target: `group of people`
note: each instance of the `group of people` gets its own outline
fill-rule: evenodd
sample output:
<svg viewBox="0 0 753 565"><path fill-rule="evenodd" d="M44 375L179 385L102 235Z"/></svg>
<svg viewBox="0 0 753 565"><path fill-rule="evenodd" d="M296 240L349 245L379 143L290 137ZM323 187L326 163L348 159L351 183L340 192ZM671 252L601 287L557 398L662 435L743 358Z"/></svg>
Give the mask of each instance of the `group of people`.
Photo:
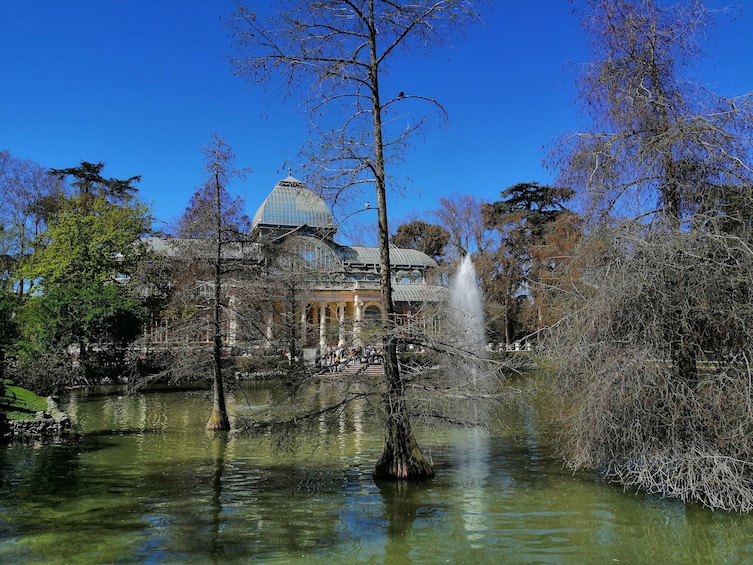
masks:
<svg viewBox="0 0 753 565"><path fill-rule="evenodd" d="M315 360L317 367L329 368L335 370L342 365L350 365L358 363L367 364L382 363L382 350L368 345L363 347L359 346L346 347L344 346L327 346L322 352L321 348L317 348Z"/></svg>
<svg viewBox="0 0 753 565"><path fill-rule="evenodd" d="M528 341L520 341L520 340L513 343L509 343L505 344L501 343L497 344L493 343L488 343L486 347L487 352L517 351L532 351L532 344Z"/></svg>

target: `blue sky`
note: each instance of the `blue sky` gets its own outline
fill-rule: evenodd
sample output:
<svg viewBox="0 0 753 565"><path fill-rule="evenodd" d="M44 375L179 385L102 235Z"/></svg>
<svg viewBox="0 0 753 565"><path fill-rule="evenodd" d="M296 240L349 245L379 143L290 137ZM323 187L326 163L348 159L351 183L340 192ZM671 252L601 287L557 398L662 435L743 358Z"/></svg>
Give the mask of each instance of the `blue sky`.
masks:
<svg viewBox="0 0 753 565"><path fill-rule="evenodd" d="M215 131L225 138L237 155L236 165L254 170L244 183L236 183L231 191L244 197L251 216L292 163L292 174L305 181L297 153L307 139L306 120L292 101L282 102L274 89L268 92L233 76L227 56L233 49L223 21L233 6L226 0L132 0L119 2L96 0L0 0L0 148L46 167L63 168L77 165L81 161L106 162L105 175L120 178L142 175L139 192L159 220L168 222L181 214L203 177L200 149ZM578 11L585 0L498 0L483 24L470 28L467 36L424 57L405 57L389 78L404 91L438 98L450 115L447 126L438 123L416 140L396 174L408 179L404 190L390 196L390 228L439 208L438 198L458 192L494 202L506 187L523 181L553 182L553 175L542 164L548 146L556 137L583 128L584 119L575 106L577 64L587 61L586 40L580 29ZM753 0L710 0L709 7L735 6L736 18L720 17L697 75L711 89L728 96L753 91Z"/></svg>

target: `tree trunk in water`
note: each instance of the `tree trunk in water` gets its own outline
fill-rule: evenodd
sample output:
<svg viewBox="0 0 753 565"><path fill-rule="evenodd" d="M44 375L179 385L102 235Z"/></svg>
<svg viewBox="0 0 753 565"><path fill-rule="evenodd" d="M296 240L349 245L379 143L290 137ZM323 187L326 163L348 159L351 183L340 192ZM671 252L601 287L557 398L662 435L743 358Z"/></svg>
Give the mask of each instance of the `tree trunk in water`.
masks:
<svg viewBox="0 0 753 565"><path fill-rule="evenodd" d="M217 328L214 340L213 354L214 362L213 397L213 405L212 412L206 426L206 430L221 431L229 431L231 428L226 406L221 368L222 357L222 336L219 327L219 316L216 323Z"/></svg>
<svg viewBox="0 0 753 565"><path fill-rule="evenodd" d="M214 378L213 383L213 409L206 426L206 430L223 431L230 431L229 417L227 412L224 391L224 385L222 377L222 353L223 343L221 319L222 279L222 225L221 190L218 172L215 168L215 176L217 219L216 228L217 232L215 266L213 324L214 328L213 349Z"/></svg>
<svg viewBox="0 0 753 565"><path fill-rule="evenodd" d="M211 414L206 426L206 430L219 431L230 431L230 424L229 417L227 412L224 391L224 387L221 374L221 360L220 355L215 352L215 368L213 384L213 406Z"/></svg>
<svg viewBox="0 0 753 565"><path fill-rule="evenodd" d="M383 342L384 368L387 390L385 397L386 422L384 450L374 470L374 479L389 479L398 480L431 478L434 474L432 468L421 452L413 435L410 423L410 417L405 398L405 384L399 368L396 343L392 334L397 325L393 299L387 221L385 188L383 176L377 176L377 192L379 223L378 229L380 252L380 281L382 300L386 321ZM381 149L377 154L381 157Z"/></svg>
<svg viewBox="0 0 753 565"><path fill-rule="evenodd" d="M382 108L379 89L379 58L377 54L377 32L374 0L368 2L369 37L368 41L370 54L369 73L371 92L374 150L373 170L377 200L378 224L378 237L380 253L380 285L382 306L386 324L383 340L384 370L387 389L385 396L385 407L387 414L384 450L374 470L374 479L425 479L433 476L433 470L422 454L412 433L409 414L405 400L405 384L400 374L393 332L396 327L396 316L392 294L392 289L385 173L385 164L382 122Z"/></svg>
<svg viewBox="0 0 753 565"><path fill-rule="evenodd" d="M388 382L388 391L385 396L385 408L387 412L384 446L382 454L375 467L373 475L375 479L382 479L401 480L410 479L417 480L430 478L434 476L433 469L422 453L416 441L411 428L409 416L405 400L405 386L398 369L396 349L395 344L388 344L384 351L385 355L385 376Z"/></svg>

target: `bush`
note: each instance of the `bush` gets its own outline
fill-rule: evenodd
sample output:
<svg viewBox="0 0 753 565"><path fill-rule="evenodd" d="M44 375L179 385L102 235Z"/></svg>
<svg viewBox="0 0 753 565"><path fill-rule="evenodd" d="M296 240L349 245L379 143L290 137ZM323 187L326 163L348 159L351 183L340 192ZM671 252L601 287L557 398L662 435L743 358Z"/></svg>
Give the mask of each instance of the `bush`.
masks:
<svg viewBox="0 0 753 565"><path fill-rule="evenodd" d="M243 356L237 358L237 367L239 372L246 373L251 373L277 371L286 371L290 362L285 358L278 355L269 355L267 356Z"/></svg>
<svg viewBox="0 0 753 565"><path fill-rule="evenodd" d="M400 363L405 366L413 368L426 368L439 364L439 358L437 354L432 352L426 351L428 352L404 352L399 354L398 358Z"/></svg>
<svg viewBox="0 0 753 565"><path fill-rule="evenodd" d="M41 396L47 396L59 394L66 388L84 382L80 371L72 365L68 357L60 353L42 353L35 357L23 357L18 359L7 368L7 374L12 382Z"/></svg>

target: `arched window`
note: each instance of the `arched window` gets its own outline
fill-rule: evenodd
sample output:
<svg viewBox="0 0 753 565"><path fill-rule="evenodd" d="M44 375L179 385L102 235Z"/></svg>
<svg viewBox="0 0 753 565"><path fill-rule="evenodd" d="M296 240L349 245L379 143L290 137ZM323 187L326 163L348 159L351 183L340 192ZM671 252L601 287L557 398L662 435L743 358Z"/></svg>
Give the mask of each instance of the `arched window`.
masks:
<svg viewBox="0 0 753 565"><path fill-rule="evenodd" d="M289 249L297 254L303 260L305 268L321 271L332 272L339 272L341 269L341 264L339 258L329 245L317 238L308 236L292 236L287 243Z"/></svg>
<svg viewBox="0 0 753 565"><path fill-rule="evenodd" d="M381 310L378 306L374 305L368 305L364 310L364 319L368 321L381 321L382 317Z"/></svg>

